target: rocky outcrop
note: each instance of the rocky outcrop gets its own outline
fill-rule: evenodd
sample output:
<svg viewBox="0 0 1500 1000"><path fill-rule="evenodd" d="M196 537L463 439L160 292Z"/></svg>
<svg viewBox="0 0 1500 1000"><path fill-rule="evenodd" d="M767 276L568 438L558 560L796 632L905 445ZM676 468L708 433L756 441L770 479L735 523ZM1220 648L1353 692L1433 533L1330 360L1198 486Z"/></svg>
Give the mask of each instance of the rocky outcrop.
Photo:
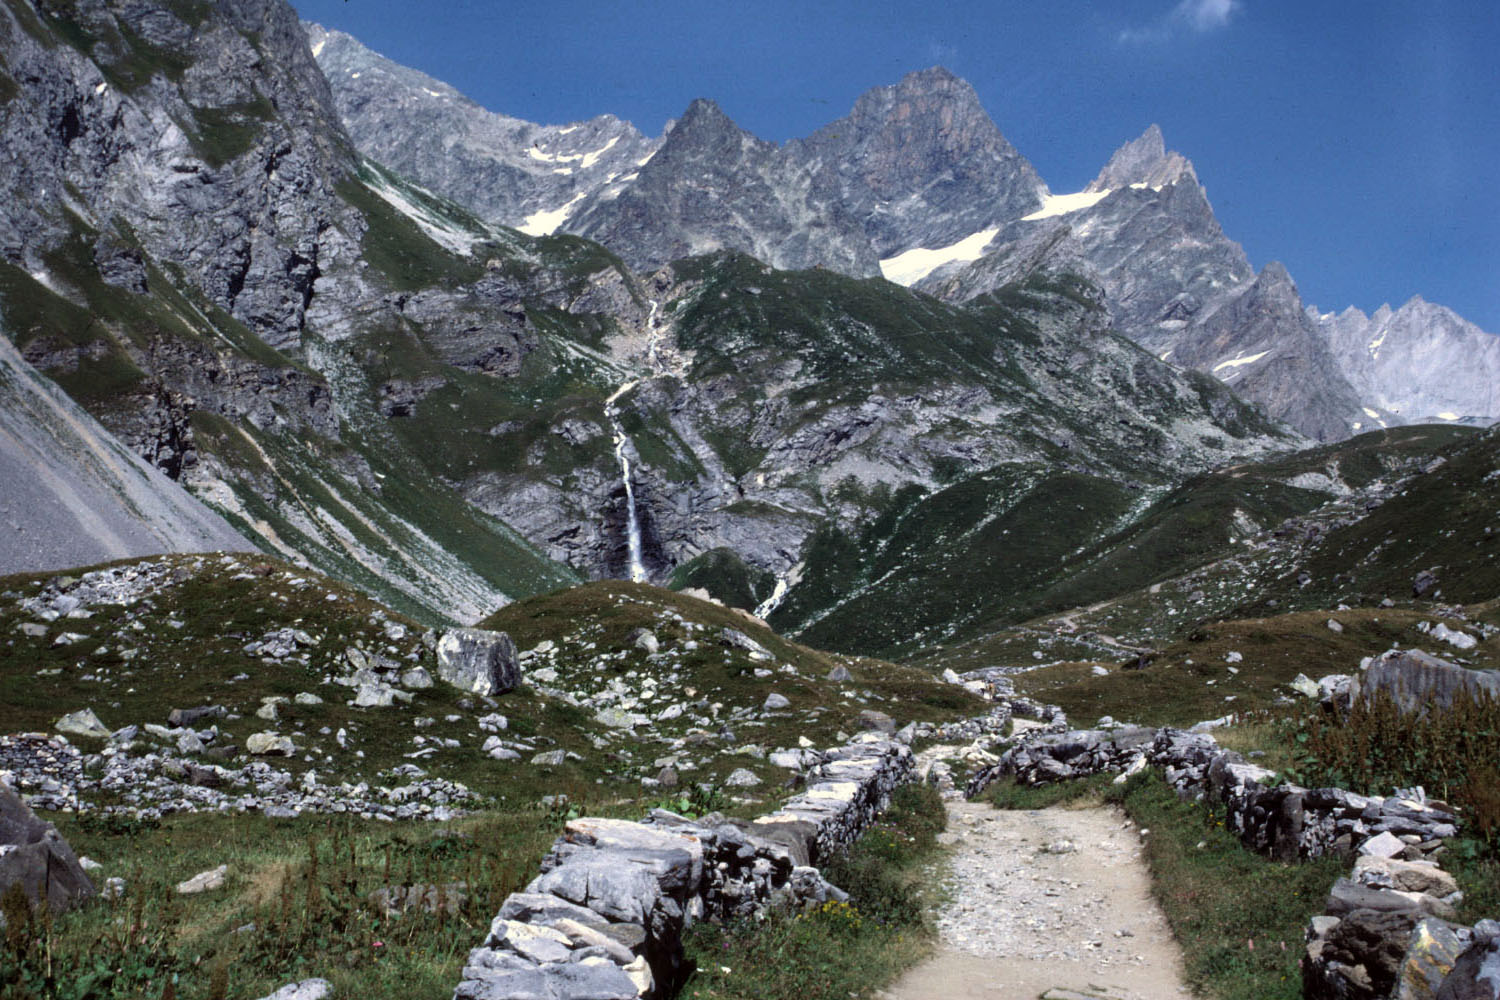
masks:
<svg viewBox="0 0 1500 1000"><path fill-rule="evenodd" d="M0 160L0 186L7 209L0 213L0 255L33 271L48 269L44 258L82 221L124 239L124 253L106 253L106 273L128 286L141 282L130 266L132 243L157 260L174 262L205 295L276 347L295 348L316 283L357 225L333 188L352 166L352 150L292 9L280 0L256 0L219 8L212 18L194 26L160 5L117 5L91 0L55 14L69 29L61 41L33 36L34 27L9 6L0 15L7 72L27 97L8 104Z"/></svg>
<svg viewBox="0 0 1500 1000"><path fill-rule="evenodd" d="M42 822L8 784L0 781L0 894L19 884L32 904L47 906L53 913L59 913L94 895L95 888L68 844L51 823Z"/></svg>
<svg viewBox="0 0 1500 1000"><path fill-rule="evenodd" d="M1307 944L1302 966L1304 997L1314 1000L1427 1000L1462 997L1489 1000L1500 996L1500 976L1487 984L1475 976L1500 948L1500 923L1486 919L1471 927L1453 923L1454 909L1463 899L1454 878L1416 847L1382 833L1358 845L1359 856L1350 877L1339 879L1330 892L1324 914L1313 917L1306 932Z"/></svg>
<svg viewBox="0 0 1500 1000"><path fill-rule="evenodd" d="M482 946L470 952L454 1000L493 1000L537 996L630 998L670 996L684 973L681 934L692 922L753 915L778 899L794 905L848 898L824 881L814 866L853 842L887 805L894 789L912 776L913 758L909 747L870 734L825 754L806 774L807 790L774 813L749 823L729 821L716 814L694 821L657 809L643 823L591 818L570 821L542 864L542 875L505 901Z"/></svg>
<svg viewBox="0 0 1500 1000"><path fill-rule="evenodd" d="M445 633L438 642L436 672L439 679L468 692L489 696L512 690L522 679L515 645L506 633L477 629L457 629Z"/></svg>
<svg viewBox="0 0 1500 1000"><path fill-rule="evenodd" d="M1469 669L1415 649L1389 651L1371 661L1353 687L1350 697L1371 700L1388 697L1404 713L1418 713L1451 708L1455 700L1462 697L1500 699L1500 671Z"/></svg>

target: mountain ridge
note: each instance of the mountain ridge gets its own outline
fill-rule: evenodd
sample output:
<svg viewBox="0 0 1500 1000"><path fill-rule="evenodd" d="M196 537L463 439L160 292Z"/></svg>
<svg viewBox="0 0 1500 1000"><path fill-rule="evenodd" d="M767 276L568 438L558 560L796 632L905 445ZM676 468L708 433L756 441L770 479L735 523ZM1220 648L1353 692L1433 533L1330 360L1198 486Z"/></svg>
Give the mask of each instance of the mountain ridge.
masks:
<svg viewBox="0 0 1500 1000"><path fill-rule="evenodd" d="M1118 147L1083 192L1056 196L984 112L972 87L942 67L931 67L862 93L849 114L803 138L749 148L751 137L725 116L715 121L718 133L739 135L741 150L725 160L723 143L705 140L695 152L673 143L670 127L663 141L681 152L594 193L571 194L546 220L609 245L636 267L652 271L680 255L726 248L747 252L779 268L823 266L861 277L881 272L957 302L1039 269L1074 270L1103 283L1122 331L1159 356L1170 350L1207 367L1235 359L1189 342L1212 337L1198 325L1257 279L1242 249L1222 232L1190 160L1167 147L1159 125ZM1500 418L1500 405L1474 381L1463 406L1426 383L1410 390L1401 382L1444 380L1442 373L1370 365L1320 322L1315 332L1327 345L1310 347L1301 305L1280 310L1276 325L1286 343L1266 354L1266 365L1279 355L1302 370L1301 389L1290 394L1276 375L1238 369L1237 388L1305 433L1333 441L1370 425L1451 411L1481 422ZM1420 331L1403 326L1397 332L1455 359L1475 344L1450 324L1434 320ZM1437 410L1415 404L1427 398L1450 400ZM400 132L400 120L383 123Z"/></svg>

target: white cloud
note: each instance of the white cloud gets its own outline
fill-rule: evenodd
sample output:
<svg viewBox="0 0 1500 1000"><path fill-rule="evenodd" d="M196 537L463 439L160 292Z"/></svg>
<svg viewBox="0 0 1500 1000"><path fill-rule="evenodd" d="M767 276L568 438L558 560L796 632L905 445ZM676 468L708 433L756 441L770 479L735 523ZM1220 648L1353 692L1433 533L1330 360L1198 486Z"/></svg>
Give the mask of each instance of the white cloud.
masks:
<svg viewBox="0 0 1500 1000"><path fill-rule="evenodd" d="M1180 32L1207 33L1225 28L1242 5L1242 0L1182 0L1156 23L1145 27L1124 29L1117 38L1121 43L1134 44L1164 42Z"/></svg>
<svg viewBox="0 0 1500 1000"><path fill-rule="evenodd" d="M1240 5L1239 0L1182 0L1171 16L1185 22L1198 31L1209 31L1224 27L1228 22Z"/></svg>

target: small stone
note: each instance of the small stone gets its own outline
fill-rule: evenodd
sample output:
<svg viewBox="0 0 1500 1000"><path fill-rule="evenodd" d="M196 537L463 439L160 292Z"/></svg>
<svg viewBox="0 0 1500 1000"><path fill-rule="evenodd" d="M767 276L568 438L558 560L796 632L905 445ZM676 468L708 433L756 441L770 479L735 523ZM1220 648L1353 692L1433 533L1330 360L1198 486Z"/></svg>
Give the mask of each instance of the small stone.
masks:
<svg viewBox="0 0 1500 1000"><path fill-rule="evenodd" d="M767 695L762 707L766 711L782 709L789 707L790 701L784 696L776 692L773 692Z"/></svg>
<svg viewBox="0 0 1500 1000"><path fill-rule="evenodd" d="M729 787L753 787L761 784L761 779L753 772L744 768L737 768L725 780L725 785Z"/></svg>
<svg viewBox="0 0 1500 1000"><path fill-rule="evenodd" d="M56 731L64 734L105 739L110 738L111 732L89 707L65 715L58 720L54 727Z"/></svg>
<svg viewBox="0 0 1500 1000"><path fill-rule="evenodd" d="M180 894L195 894L207 891L216 890L223 887L227 873L227 865L220 865L219 867L202 872L177 885L175 890Z"/></svg>
<svg viewBox="0 0 1500 1000"><path fill-rule="evenodd" d="M297 753L297 748L290 737L267 731L253 734L246 739L245 746L248 753L260 756L278 755L290 757Z"/></svg>
<svg viewBox="0 0 1500 1000"><path fill-rule="evenodd" d="M558 766L564 763L566 756L565 750L560 749L535 754L530 762L534 765L551 766Z"/></svg>
<svg viewBox="0 0 1500 1000"><path fill-rule="evenodd" d="M332 986L329 981L321 978L312 978L283 986L260 1000L323 1000L332 993Z"/></svg>
<svg viewBox="0 0 1500 1000"><path fill-rule="evenodd" d="M433 678L425 668L419 667L414 667L407 670L400 675L400 682L403 687L414 690L424 690L432 688L435 684Z"/></svg>

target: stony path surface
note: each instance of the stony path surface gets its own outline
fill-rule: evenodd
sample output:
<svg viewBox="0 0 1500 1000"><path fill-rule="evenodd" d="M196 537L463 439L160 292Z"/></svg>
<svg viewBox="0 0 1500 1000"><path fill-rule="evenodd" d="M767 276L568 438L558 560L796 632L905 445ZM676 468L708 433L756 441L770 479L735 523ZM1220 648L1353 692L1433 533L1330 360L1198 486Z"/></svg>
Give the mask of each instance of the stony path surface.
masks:
<svg viewBox="0 0 1500 1000"><path fill-rule="evenodd" d="M1138 832L1119 811L1100 807L1005 811L981 803L950 801L948 838L954 845L948 889L950 900L939 913L940 951L881 995L888 1000L1032 1000L1051 990L1054 997L1098 997L1113 1000L1173 1000L1191 995L1182 982L1181 957L1165 921L1150 894L1148 873L1140 853Z"/></svg>

